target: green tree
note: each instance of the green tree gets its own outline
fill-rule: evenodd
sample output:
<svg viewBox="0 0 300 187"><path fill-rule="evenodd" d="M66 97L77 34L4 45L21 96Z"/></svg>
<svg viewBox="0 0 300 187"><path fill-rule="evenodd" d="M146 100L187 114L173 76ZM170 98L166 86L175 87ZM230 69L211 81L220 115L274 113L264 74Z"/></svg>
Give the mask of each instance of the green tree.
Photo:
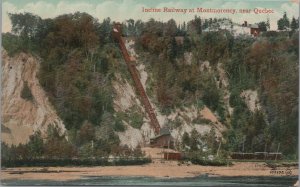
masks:
<svg viewBox="0 0 300 187"><path fill-rule="evenodd" d="M16 156L17 159L30 159L31 156L29 150L27 146L23 144L19 144L19 145L14 148L13 147L13 152Z"/></svg>
<svg viewBox="0 0 300 187"><path fill-rule="evenodd" d="M80 143L83 144L90 142L95 140L95 129L91 123L87 121L85 121L83 125L81 127L79 131L79 133Z"/></svg>
<svg viewBox="0 0 300 187"><path fill-rule="evenodd" d="M264 32L267 31L269 26L268 25L266 22L263 21L258 23L258 28L259 26L260 31Z"/></svg>
<svg viewBox="0 0 300 187"><path fill-rule="evenodd" d="M60 130L55 126L51 125L49 125L47 131L47 135L44 146L44 153L45 157L52 158L69 158L76 157L77 153L76 148L66 140L66 138L64 134L61 134Z"/></svg>
<svg viewBox="0 0 300 187"><path fill-rule="evenodd" d="M190 38L186 36L185 35L184 40L183 47L184 51L190 51L192 46L191 43L192 45Z"/></svg>
<svg viewBox="0 0 300 187"><path fill-rule="evenodd" d="M111 19L109 17L103 20L103 21L98 28L98 33L100 37L100 40L104 43L108 43L112 41L111 33L112 27Z"/></svg>
<svg viewBox="0 0 300 187"><path fill-rule="evenodd" d="M197 129L193 129L191 132L190 141L191 151L195 151L199 150L199 147L201 147L200 135L199 134L196 130Z"/></svg>
<svg viewBox="0 0 300 187"><path fill-rule="evenodd" d="M164 30L164 36L173 37L176 35L177 31L177 27L176 23L174 19L170 19L165 25Z"/></svg>
<svg viewBox="0 0 300 187"><path fill-rule="evenodd" d="M12 149L13 148L9 147L9 145L2 141L1 144L1 158L2 162L4 160L15 159L13 158L17 155L14 155L13 151L12 153Z"/></svg>
<svg viewBox="0 0 300 187"><path fill-rule="evenodd" d="M21 97L26 100L31 101L33 101L34 98L30 89L28 85L28 83L26 80L23 85L23 88L21 93Z"/></svg>
<svg viewBox="0 0 300 187"><path fill-rule="evenodd" d="M12 25L12 33L17 35L19 38L20 45L21 50L26 52L29 51L33 51L37 52L38 51L38 47L37 47L41 42L38 37L40 34L41 29L42 25L42 19L38 16L34 15L30 13L14 13L16 14L9 13L8 15L11 21Z"/></svg>
<svg viewBox="0 0 300 187"><path fill-rule="evenodd" d="M195 16L194 19L189 22L188 23L188 32L191 33L195 33L199 35L202 34L202 22L200 17Z"/></svg>
<svg viewBox="0 0 300 187"><path fill-rule="evenodd" d="M233 40L234 40L233 36L228 32L223 33L219 32L206 32L206 33L201 34L199 43L196 47L197 52L196 55L199 59L203 61L208 60L210 63L215 64L217 63L219 59L226 58L228 58L232 49Z"/></svg>
<svg viewBox="0 0 300 187"><path fill-rule="evenodd" d="M12 25L12 32L19 35L24 39L31 39L35 37L37 33L39 24L42 20L40 17L27 12L25 13L14 14L10 13L8 15L11 21Z"/></svg>
<svg viewBox="0 0 300 187"><path fill-rule="evenodd" d="M79 149L79 156L82 158L89 158L94 156L95 150L92 146L92 145L91 141L90 143L86 143L82 145Z"/></svg>
<svg viewBox="0 0 300 187"><path fill-rule="evenodd" d="M268 17L266 24L267 28L268 31L270 28L270 21Z"/></svg>
<svg viewBox="0 0 300 187"><path fill-rule="evenodd" d="M291 28L293 32L295 30L298 29L299 26L295 18L293 16L291 23Z"/></svg>
<svg viewBox="0 0 300 187"><path fill-rule="evenodd" d="M186 132L185 131L182 137L182 144L184 150L186 146L190 147L190 137L188 133Z"/></svg>
<svg viewBox="0 0 300 187"><path fill-rule="evenodd" d="M19 52L24 51L24 46L22 46L22 41L20 37L10 33L3 33L2 36L2 44L3 48L7 51L9 56L13 56L15 54Z"/></svg>
<svg viewBox="0 0 300 187"><path fill-rule="evenodd" d="M212 127L210 131L206 136L206 142L208 147L211 151L211 153L215 153L216 152L218 147L218 143L216 139L217 138L216 134L215 127Z"/></svg>
<svg viewBox="0 0 300 187"><path fill-rule="evenodd" d="M144 22L140 21L142 20L137 20L135 23L135 36L140 36L142 34L144 25Z"/></svg>
<svg viewBox="0 0 300 187"><path fill-rule="evenodd" d="M134 36L135 34L135 20L131 19L130 19L126 21L127 23L127 28L128 32L127 35L130 36Z"/></svg>
<svg viewBox="0 0 300 187"><path fill-rule="evenodd" d="M290 23L286 13L285 11L282 18L281 18L277 21L278 29L279 30L285 30L289 28L290 28Z"/></svg>
<svg viewBox="0 0 300 187"><path fill-rule="evenodd" d="M37 158L42 156L44 153L44 144L42 136L40 131L36 131L34 134L29 137L29 142L27 143L27 147L29 151L29 155L33 158Z"/></svg>

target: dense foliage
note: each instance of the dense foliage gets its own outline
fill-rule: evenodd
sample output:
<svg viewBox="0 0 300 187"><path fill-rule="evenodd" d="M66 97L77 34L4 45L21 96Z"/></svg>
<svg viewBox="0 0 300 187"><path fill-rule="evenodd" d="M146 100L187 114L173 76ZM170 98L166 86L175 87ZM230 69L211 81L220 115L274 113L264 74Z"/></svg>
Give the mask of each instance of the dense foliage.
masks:
<svg viewBox="0 0 300 187"><path fill-rule="evenodd" d="M232 58L227 64L228 70L230 76L232 93L230 99L232 106L236 106L234 112L231 122L233 130L228 133L231 146L237 146L236 151L244 140L245 149L249 151L253 151L257 150L275 152L279 143L281 143L281 150L285 153L294 153L297 148L298 110L298 45L294 45L299 41L298 32L289 37L283 34L273 37L262 38L258 41L242 40L236 40ZM239 95L243 89L256 89L259 91L260 99L263 109L253 113L249 111Z"/></svg>
<svg viewBox="0 0 300 187"><path fill-rule="evenodd" d="M123 35L136 37L136 49L149 75L147 85L147 93L159 107L162 113L167 114L178 107L196 105L197 107L208 106L228 128L221 146L223 151L242 151L246 152L265 151L276 152L280 143L280 151L295 159L297 155L298 109L298 43L299 39L297 30L299 26L298 20L293 18L290 25L288 17L285 13L278 23L278 30L285 30L281 32L268 31L269 25L268 21L258 23L260 29L264 32L258 37L244 36L234 37L229 31L223 30L207 32L207 28L220 28L219 22L227 19L201 19L197 17L187 23L177 25L174 19L164 22L151 19L146 22L130 19L123 25ZM62 15L52 19L43 19L28 13L23 14L10 14L14 34L9 33L3 34L3 45L10 55L20 51L30 52L40 56L42 60L39 79L55 108L67 127L71 145L66 144L65 151L76 149L78 154L99 154L92 151L90 146L92 141L100 155L114 152L118 147L119 141L115 132L126 130L122 124L122 119L129 119L134 128L140 128L144 118L134 109L128 113L115 113L113 106L113 91L111 81L114 77L115 72L124 70L124 63L120 63L121 58L119 49L111 37L112 24L109 18L104 19L102 23L86 13L79 13ZM207 146L210 154L216 154L218 145L212 132L208 137L202 138L195 133L190 136L184 134L182 150L188 147L191 152L204 150L200 145ZM242 91L247 89L258 90L261 110L250 111L241 95ZM218 68L221 64L229 80L230 104L233 109L232 116L225 107L224 100L224 89L220 83L221 79ZM55 154L56 150L50 150L49 154ZM195 140L199 147L193 147ZM52 146L56 143L49 140Z"/></svg>
<svg viewBox="0 0 300 187"><path fill-rule="evenodd" d="M77 146L72 140L67 142L65 134L61 134L57 128L53 126L49 126L47 133L47 137L42 137L41 133L38 131L30 137L29 143L24 144L20 144L17 146L13 145L9 147L8 145L2 142L1 146L2 152L2 166L6 167L29 166L54 166L81 165L85 166L90 165L134 165L143 164L151 162L151 159L145 157L145 155L139 147L133 150L127 147L115 146L119 144L105 141L103 139L95 140L94 137L85 136L87 135L91 135L92 132L87 132L89 127L85 123L80 132L80 143L84 146ZM113 159L109 159L109 155L113 155Z"/></svg>

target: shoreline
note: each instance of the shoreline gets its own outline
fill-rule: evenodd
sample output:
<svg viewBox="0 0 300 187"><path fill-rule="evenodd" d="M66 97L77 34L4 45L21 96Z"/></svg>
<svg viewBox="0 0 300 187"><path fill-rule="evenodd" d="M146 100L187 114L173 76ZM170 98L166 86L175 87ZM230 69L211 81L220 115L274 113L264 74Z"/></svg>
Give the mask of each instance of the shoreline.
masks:
<svg viewBox="0 0 300 187"><path fill-rule="evenodd" d="M178 161L166 161L162 162L156 162L144 165L132 166L104 166L82 167L22 167L1 169L1 180L51 180L60 181L77 180L86 177L116 176L133 177L145 177L168 178L183 178L196 177L202 175L207 175L211 177L248 177L279 176L297 176L299 171L297 167L277 167L275 170L269 167L264 163L260 162L233 162L233 166L214 166L186 165L178 165ZM289 169L290 173L286 173L287 169Z"/></svg>

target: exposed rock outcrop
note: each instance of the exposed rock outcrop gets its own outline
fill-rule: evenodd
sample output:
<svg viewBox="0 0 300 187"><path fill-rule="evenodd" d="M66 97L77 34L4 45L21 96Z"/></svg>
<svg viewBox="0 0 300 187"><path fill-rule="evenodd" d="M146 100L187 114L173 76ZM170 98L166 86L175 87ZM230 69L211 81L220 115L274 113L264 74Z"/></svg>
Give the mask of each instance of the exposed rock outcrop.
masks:
<svg viewBox="0 0 300 187"><path fill-rule="evenodd" d="M256 110L260 110L261 108L260 102L258 96L258 94L256 90L244 90L240 95L244 100L246 104L251 112L255 112Z"/></svg>
<svg viewBox="0 0 300 187"><path fill-rule="evenodd" d="M54 125L58 127L61 133L65 132L65 128L63 123L50 103L45 92L41 87L38 80L37 75L40 67L39 60L31 55L23 53L18 54L13 57L9 57L6 51L2 49L2 83L1 108L2 128L7 130L1 132L2 141L3 141L9 144L14 144L25 143L29 140L29 136L33 134L35 131L40 130L44 135L47 130L48 125ZM21 96L25 84L27 84L30 92L31 98L27 99Z"/></svg>

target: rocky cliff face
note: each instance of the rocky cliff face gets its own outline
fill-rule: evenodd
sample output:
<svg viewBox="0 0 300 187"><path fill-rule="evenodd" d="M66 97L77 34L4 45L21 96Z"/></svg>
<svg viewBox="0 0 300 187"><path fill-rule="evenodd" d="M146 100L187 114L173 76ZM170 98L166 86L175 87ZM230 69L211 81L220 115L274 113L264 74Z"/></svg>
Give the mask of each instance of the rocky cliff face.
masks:
<svg viewBox="0 0 300 187"><path fill-rule="evenodd" d="M183 134L186 132L190 134L194 128L199 134L203 135L210 132L213 127L216 132L216 137L222 137L222 132L226 131L226 127L220 122L215 114L206 106L199 108L195 106L185 107L176 109L168 115L161 114L158 108L150 98L150 103L154 109L161 128L168 128L172 136L176 142L181 142ZM145 145L150 143L150 138L154 137L154 132L150 125L150 121L138 96L133 85L132 85L126 80L122 79L122 75L117 75L113 85L115 94L114 101L114 108L116 112L127 112L134 106L138 107L140 112L144 114L143 123L140 129L133 128L129 121L122 121L126 128L126 131L118 133L120 139L121 145L126 145L131 148L135 148L139 145ZM147 81L149 77L144 65L139 59L134 49L134 42L132 41L126 41L126 47L130 54L137 59L136 64L142 84L145 90L147 90ZM189 64L191 60L191 54L187 54L187 64ZM194 122L201 118L206 120L196 123ZM208 61L205 65L209 68L211 68Z"/></svg>
<svg viewBox="0 0 300 187"><path fill-rule="evenodd" d="M60 119L51 105L44 91L41 87L38 80L37 75L40 66L39 64L39 60L32 56L24 53L21 53L13 57L9 57L6 51L2 50L2 77L1 84L2 82L1 107L2 129L1 136L3 141L9 144L14 144L25 143L29 140L29 136L33 134L35 131L40 130L44 135L47 130L48 125L55 125L60 129L61 133L65 132L65 128L61 119ZM32 99L23 98L21 95L25 85L27 84Z"/></svg>
<svg viewBox="0 0 300 187"><path fill-rule="evenodd" d="M172 113L168 115L164 115L159 112L159 108L150 100L152 106L154 107L157 117L162 129L167 125L170 130L170 132L176 142L181 142L183 134L186 132L190 134L194 128L195 130L202 135L209 133L213 126L215 128L217 137L222 137L222 132L226 130L226 127L220 122L216 116L208 107L198 108L194 106L175 109ZM134 106L138 107L140 111L144 114L143 123L140 129L133 128L129 121L122 121L126 128L125 132L119 132L118 135L120 139L122 145L126 145L131 148L135 148L139 145L145 145L150 143L150 138L154 137L154 132L150 125L150 121L147 115L144 111L144 109L134 88L128 81L122 80L121 76L117 76L117 81L113 81L115 95L114 100L114 108L116 112L128 112L130 108ZM140 74L141 80L146 79L143 82L146 87L147 73L139 64L137 68ZM206 120L206 122L195 123L199 117ZM180 123L177 125L169 125L171 124L175 124Z"/></svg>
<svg viewBox="0 0 300 187"><path fill-rule="evenodd" d="M3 141L9 144L14 144L25 143L29 140L29 136L39 129L45 135L48 125L54 125L58 127L62 133L66 131L63 122L58 116L55 110L49 101L45 92L40 85L37 76L40 65L38 59L30 55L22 53L10 58L4 49L2 52L2 113L2 131L1 135ZM138 96L133 85L127 80L123 78L120 73L116 73L114 81L112 82L115 94L114 101L114 108L115 112L121 112L126 113L134 108L140 112L143 116L143 123L140 128L133 128L129 121L123 120L123 123L126 128L124 132L117 132L120 139L121 145L126 145L131 148L135 148L139 145L143 146L149 143L150 138L154 136L154 132L150 125L150 121ZM162 128L168 126L172 135L177 143L181 141L184 132L190 133L194 129L202 135L208 133L214 127L218 137L222 137L222 132L227 128L220 122L215 114L207 107L199 108L195 106L180 108L176 109L168 115L161 114L158 107L150 100L151 104L155 110L159 122ZM137 61L137 66L143 86L147 87L148 74L143 63ZM27 99L22 97L25 85L27 85L33 98ZM207 120L198 122L194 122L201 118ZM131 50L135 53L132 47Z"/></svg>

